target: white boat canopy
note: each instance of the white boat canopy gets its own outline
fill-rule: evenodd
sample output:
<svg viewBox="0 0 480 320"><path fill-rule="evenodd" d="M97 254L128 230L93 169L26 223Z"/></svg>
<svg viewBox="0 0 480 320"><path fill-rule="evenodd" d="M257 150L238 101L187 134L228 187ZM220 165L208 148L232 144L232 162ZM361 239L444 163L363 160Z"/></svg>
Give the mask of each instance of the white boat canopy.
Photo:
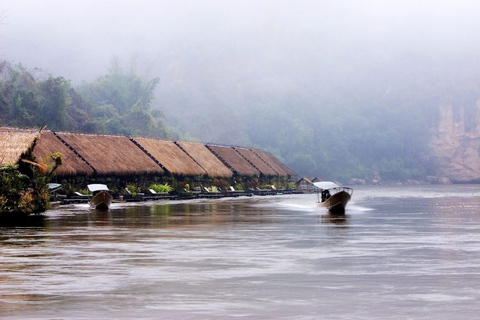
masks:
<svg viewBox="0 0 480 320"><path fill-rule="evenodd" d="M342 186L340 186L335 183L331 181L322 181L320 182L314 182L313 185L318 188L323 190L335 188L339 188Z"/></svg>
<svg viewBox="0 0 480 320"><path fill-rule="evenodd" d="M48 189L52 190L57 189L59 189L61 186L61 184L55 183L48 183L47 185Z"/></svg>
<svg viewBox="0 0 480 320"><path fill-rule="evenodd" d="M107 191L109 190L107 186L104 184L91 184L87 186L90 192L103 191Z"/></svg>

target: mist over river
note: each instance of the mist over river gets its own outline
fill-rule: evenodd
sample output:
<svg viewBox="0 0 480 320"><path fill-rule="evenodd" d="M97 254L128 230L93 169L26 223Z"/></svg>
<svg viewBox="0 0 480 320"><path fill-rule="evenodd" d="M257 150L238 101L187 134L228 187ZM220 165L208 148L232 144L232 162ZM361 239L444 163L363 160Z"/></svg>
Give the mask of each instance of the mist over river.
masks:
<svg viewBox="0 0 480 320"><path fill-rule="evenodd" d="M229 198L210 200L168 201L128 204L115 203L107 212L92 210L85 205L76 205L48 211L43 222L36 226L20 227L0 227L0 319L9 319L277 319L475 319L480 312L480 185L454 185L448 186L382 187L378 186L355 187L353 197L344 216L331 215L315 205L316 194Z"/></svg>

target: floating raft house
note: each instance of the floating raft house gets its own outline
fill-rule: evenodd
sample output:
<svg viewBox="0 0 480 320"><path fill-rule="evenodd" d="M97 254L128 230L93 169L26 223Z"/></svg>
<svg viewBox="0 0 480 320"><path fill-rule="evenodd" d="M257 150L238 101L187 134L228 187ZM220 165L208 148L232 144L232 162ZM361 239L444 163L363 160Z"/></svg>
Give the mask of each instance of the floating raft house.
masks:
<svg viewBox="0 0 480 320"><path fill-rule="evenodd" d="M63 156L62 166L58 168L57 175L61 176L92 175L126 175L149 174L158 175L171 174L187 176L197 176L201 175L216 178L229 178L235 175L250 177L260 176L283 177L295 176L297 174L273 156L258 149L215 145L207 145L200 143L169 141L150 138L56 132L46 130L40 131L27 130L12 128L0 128L0 165L7 163L17 164L23 154L31 153L35 157L36 161L47 164L53 164L53 160L48 157L51 153L60 152Z"/></svg>
<svg viewBox="0 0 480 320"><path fill-rule="evenodd" d="M250 150L259 157L263 161L268 164L268 166L272 168L275 172L277 172L279 176L296 176L296 173L294 172L286 166L283 167L278 164L277 161L273 161L273 159L266 153L259 149L253 148ZM293 174L289 173L288 173L284 170L288 169L288 171L293 172Z"/></svg>
<svg viewBox="0 0 480 320"><path fill-rule="evenodd" d="M126 136L91 135L67 133L57 133L58 137L79 154L88 164L92 166L97 174L104 175L122 175L145 174L163 174L164 170L150 157Z"/></svg>
<svg viewBox="0 0 480 320"><path fill-rule="evenodd" d="M252 151L254 152L267 163L278 172L283 172L282 176L295 176L297 175L295 171L294 171L286 165L271 154L263 151L259 149L253 148Z"/></svg>
<svg viewBox="0 0 480 320"><path fill-rule="evenodd" d="M279 173L276 171L271 167L263 160L259 157L250 149L244 148L234 147L235 150L252 165L264 175L267 176L279 176Z"/></svg>
<svg viewBox="0 0 480 320"><path fill-rule="evenodd" d="M215 145L207 145L208 148L225 164L234 171L237 175L242 176L247 176L251 177L260 175L260 171L257 169L232 147L221 146Z"/></svg>
<svg viewBox="0 0 480 320"><path fill-rule="evenodd" d="M192 159L202 167L207 173L209 177L229 178L233 176L233 171L230 169L218 158L204 145L200 143L182 142L177 141L176 144L184 150L188 154L192 157Z"/></svg>
<svg viewBox="0 0 480 320"><path fill-rule="evenodd" d="M134 138L140 148L143 148L148 154L159 162L161 166L171 173L181 175L205 175L208 173L176 144L172 141L159 140L143 138Z"/></svg>
<svg viewBox="0 0 480 320"><path fill-rule="evenodd" d="M48 158L48 155L59 151L63 157L62 165L56 171L57 175L64 176L69 176L84 175L89 176L94 174L94 169L85 162L73 149L66 145L52 132L47 131L38 136L36 143L33 150L32 155L39 161L48 164L48 165L53 164L53 160Z"/></svg>
<svg viewBox="0 0 480 320"><path fill-rule="evenodd" d="M33 132L31 131L23 131L17 132L10 128L0 128L0 164L8 163L15 164L19 162L22 154L29 152L33 147L33 142L40 136L38 131Z"/></svg>

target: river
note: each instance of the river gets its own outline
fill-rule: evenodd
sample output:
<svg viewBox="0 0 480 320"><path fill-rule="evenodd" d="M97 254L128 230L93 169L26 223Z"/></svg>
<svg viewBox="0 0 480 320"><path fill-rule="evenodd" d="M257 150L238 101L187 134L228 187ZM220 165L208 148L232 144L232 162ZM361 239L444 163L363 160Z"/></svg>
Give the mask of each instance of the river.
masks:
<svg viewBox="0 0 480 320"><path fill-rule="evenodd" d="M130 204L115 203L107 212L92 210L85 205L76 205L48 211L40 225L0 228L0 319L353 319L475 319L480 312L480 185L393 187L367 186L356 187L351 201L344 216L331 215L315 205L316 194L229 198L210 200L166 201Z"/></svg>

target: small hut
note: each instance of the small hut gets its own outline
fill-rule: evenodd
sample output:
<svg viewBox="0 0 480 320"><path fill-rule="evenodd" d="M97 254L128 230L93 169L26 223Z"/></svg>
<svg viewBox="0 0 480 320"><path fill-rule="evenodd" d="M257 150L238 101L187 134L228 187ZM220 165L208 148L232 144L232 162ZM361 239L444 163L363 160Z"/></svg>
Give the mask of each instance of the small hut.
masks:
<svg viewBox="0 0 480 320"><path fill-rule="evenodd" d="M305 177L303 177L297 181L295 182L297 190L307 192L311 192L316 190L316 187L314 186L312 181Z"/></svg>
<svg viewBox="0 0 480 320"><path fill-rule="evenodd" d="M56 170L56 174L60 176L90 175L94 173L93 167L91 167L69 148L64 144L61 141L53 132L48 131L44 131L37 141L32 154L36 159L37 161L48 164L53 164L51 159L48 159L48 155L53 153L60 152L62 155L62 165Z"/></svg>
<svg viewBox="0 0 480 320"><path fill-rule="evenodd" d="M117 175L148 174L163 174L164 170L151 158L127 137L123 136L96 135L65 133L56 133L60 138L92 166L97 174L104 175L112 174Z"/></svg>
<svg viewBox="0 0 480 320"><path fill-rule="evenodd" d="M211 150L217 157L221 159L223 163L232 169L237 175L241 176L252 177L261 175L259 170L258 170L236 151L232 146L207 145L207 148Z"/></svg>
<svg viewBox="0 0 480 320"><path fill-rule="evenodd" d="M207 173L209 177L228 178L233 177L233 171L223 164L205 145L200 143L184 142L177 141L176 144L179 146L203 168Z"/></svg>
<svg viewBox="0 0 480 320"><path fill-rule="evenodd" d="M260 173L266 176L279 176L279 173L278 173L272 168L263 160L250 149L244 148L235 147L234 149L250 163L257 169L261 172Z"/></svg>
<svg viewBox="0 0 480 320"><path fill-rule="evenodd" d="M34 145L35 140L39 137L39 131L35 131L7 128L0 128L0 166L7 163L12 164L16 164L19 162L21 155L28 152Z"/></svg>
<svg viewBox="0 0 480 320"><path fill-rule="evenodd" d="M189 175L205 175L208 173L176 144L172 141L168 141L156 139L152 139L137 137L133 139L153 157L169 172L173 174L186 176Z"/></svg>
<svg viewBox="0 0 480 320"><path fill-rule="evenodd" d="M260 157L265 161L276 171L282 176L290 176L292 177L297 175L297 173L295 172L271 154L267 152L265 152L259 149L253 148L252 150ZM280 174L280 172L282 172L285 174Z"/></svg>

